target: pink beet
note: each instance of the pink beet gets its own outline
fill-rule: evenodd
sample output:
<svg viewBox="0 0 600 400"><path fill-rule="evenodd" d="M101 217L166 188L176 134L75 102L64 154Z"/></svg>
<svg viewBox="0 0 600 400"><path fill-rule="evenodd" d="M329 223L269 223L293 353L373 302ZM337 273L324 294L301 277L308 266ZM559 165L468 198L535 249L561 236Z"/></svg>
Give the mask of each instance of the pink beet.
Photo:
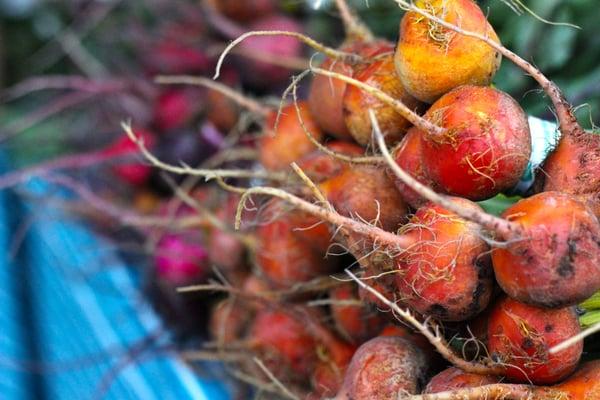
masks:
<svg viewBox="0 0 600 400"><path fill-rule="evenodd" d="M199 113L201 104L198 100L200 99L197 92L192 92L188 90L175 89L165 91L159 96L155 105L154 114L154 123L159 130L163 131L167 131L184 127Z"/></svg>
<svg viewBox="0 0 600 400"><path fill-rule="evenodd" d="M302 44L296 38L284 36L258 36L251 37L242 42L239 48L241 52L259 57L272 58L276 60L286 57L299 57L302 52ZM290 70L273 64L254 60L254 59L244 57L242 70L244 80L252 85L261 86L269 86L287 81L291 74ZM247 31L276 30L302 32L302 27L295 20L281 15L273 15L253 22Z"/></svg>
<svg viewBox="0 0 600 400"><path fill-rule="evenodd" d="M112 166L113 173L121 180L134 186L140 186L147 182L152 172L150 166L138 160L120 162ZM123 135L102 151L104 154L117 157L126 157L134 158L139 151L137 145L130 140L127 136ZM154 134L143 129L134 128L134 133L143 139L146 148L152 149L156 142Z"/></svg>
<svg viewBox="0 0 600 400"><path fill-rule="evenodd" d="M169 234L162 237L156 246L155 261L158 276L162 279L174 285L180 285L203 280L207 274L207 267L206 262L208 258L208 254L198 241L195 241L184 235Z"/></svg>

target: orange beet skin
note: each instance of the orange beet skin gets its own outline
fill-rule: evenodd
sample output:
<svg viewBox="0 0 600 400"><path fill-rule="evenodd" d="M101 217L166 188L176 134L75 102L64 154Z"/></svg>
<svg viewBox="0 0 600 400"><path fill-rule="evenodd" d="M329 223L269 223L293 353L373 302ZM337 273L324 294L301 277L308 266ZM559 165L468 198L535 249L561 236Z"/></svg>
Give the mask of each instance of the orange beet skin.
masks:
<svg viewBox="0 0 600 400"><path fill-rule="evenodd" d="M481 200L490 198L503 191L512 188L520 179L529 161L531 153L531 138L526 115L518 103L507 94L489 87L465 86L456 89L437 100L426 113L424 117L447 130L443 135L420 131L422 136L422 160L427 176L445 193L475 200Z"/></svg>
<svg viewBox="0 0 600 400"><path fill-rule="evenodd" d="M501 56L487 44L477 39L458 34L414 12L407 12L401 20L399 40L395 55L396 70L408 92L421 101L431 103L446 93L461 85L489 85L500 64ZM473 0L417 0L415 5L445 21L459 26L463 29L485 35L498 43L498 38L479 6Z"/></svg>
<svg viewBox="0 0 600 400"><path fill-rule="evenodd" d="M488 329L488 350L493 357L508 365L505 374L511 380L524 383L547 384L556 383L571 374L576 368L583 350L583 342L581 341L566 349L555 354L548 353L550 348L579 333L580 328L577 316L573 308L545 309L527 305L507 297L500 300L494 307L490 315Z"/></svg>

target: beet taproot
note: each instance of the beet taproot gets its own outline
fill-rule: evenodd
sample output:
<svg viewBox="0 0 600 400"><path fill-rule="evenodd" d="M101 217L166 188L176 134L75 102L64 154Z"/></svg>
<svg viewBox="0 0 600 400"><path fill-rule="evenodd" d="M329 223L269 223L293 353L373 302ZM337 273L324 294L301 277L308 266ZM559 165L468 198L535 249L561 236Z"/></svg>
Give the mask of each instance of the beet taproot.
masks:
<svg viewBox="0 0 600 400"><path fill-rule="evenodd" d="M384 316L376 310L369 308L367 304L363 304L359 298L357 288L353 283L348 283L334 288L329 291L330 298L333 302L331 306L331 312L335 326L338 332L351 343L361 343L377 335L385 322Z"/></svg>

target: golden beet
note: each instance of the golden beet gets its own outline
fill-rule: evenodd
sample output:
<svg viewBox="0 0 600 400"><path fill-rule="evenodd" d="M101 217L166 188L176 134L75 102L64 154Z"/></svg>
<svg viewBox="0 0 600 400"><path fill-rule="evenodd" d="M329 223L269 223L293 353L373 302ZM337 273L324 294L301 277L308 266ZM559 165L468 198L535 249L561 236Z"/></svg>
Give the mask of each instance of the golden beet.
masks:
<svg viewBox="0 0 600 400"><path fill-rule="evenodd" d="M372 108L388 145L399 141L411 124L391 106L379 100L357 87L350 85L346 89L343 100L344 116L346 125L355 141L364 146L371 142L372 128L369 115L366 111ZM376 57L371 63L358 67L354 72L353 78L379 89L392 97L401 101L412 110L418 109L421 103L409 94L396 74L392 49L390 49L390 53Z"/></svg>
<svg viewBox="0 0 600 400"><path fill-rule="evenodd" d="M507 94L489 87L470 86L456 88L435 102L424 116L447 130L443 135L421 131L421 153L424 170L427 176L445 193L474 200L484 200L513 187L518 182L526 168L531 154L531 136L526 115L518 103Z"/></svg>
<svg viewBox="0 0 600 400"><path fill-rule="evenodd" d="M457 86L468 84L477 85L489 85L495 73L500 66L501 56L487 44L477 39L458 34L414 12L407 12L401 20L400 29L400 36L395 57L396 70L408 92L421 101L431 103ZM495 41L500 41L478 5L473 0L420 0L414 2L418 7L449 23L455 24L466 30L486 35Z"/></svg>
<svg viewBox="0 0 600 400"><path fill-rule="evenodd" d="M261 164L268 170L274 171L288 169L291 163L316 150L316 146L312 143L306 134L305 129L318 141L322 140L323 135L310 111L306 102L299 102L298 105L300 112L302 123L298 117L298 113L294 104L290 104L282 109L281 116L275 130L275 123L278 112L270 112L266 119L266 132L261 138L259 150Z"/></svg>
<svg viewBox="0 0 600 400"><path fill-rule="evenodd" d="M346 82L322 75L316 75L311 84L308 101L310 109L313 113L317 122L322 129L339 139L344 140L353 140L344 120L343 105L343 99L347 86ZM341 51L357 54L366 59L391 51L394 47L388 42L379 40L373 42L351 41L340 47ZM352 77L354 69L353 66L338 60L328 59L321 64L320 68Z"/></svg>
<svg viewBox="0 0 600 400"><path fill-rule="evenodd" d="M582 131L580 134L566 135L562 137L558 146L547 158L539 174L538 179L543 182L543 191L558 191L576 196L579 200L587 204L600 219L600 135Z"/></svg>

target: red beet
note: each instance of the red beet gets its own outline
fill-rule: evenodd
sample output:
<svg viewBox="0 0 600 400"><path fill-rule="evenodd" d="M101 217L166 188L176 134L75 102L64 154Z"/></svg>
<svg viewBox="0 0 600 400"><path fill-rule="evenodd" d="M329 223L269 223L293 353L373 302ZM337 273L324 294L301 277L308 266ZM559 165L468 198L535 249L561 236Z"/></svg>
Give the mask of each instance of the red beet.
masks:
<svg viewBox="0 0 600 400"><path fill-rule="evenodd" d="M264 222L256 229L259 245L256 254L256 262L261 272L272 285L279 287L288 287L299 282L304 282L333 271L336 265L335 260L325 257L330 241L329 227L316 218L298 211L286 209L282 202L274 201L267 205L263 213Z"/></svg>
<svg viewBox="0 0 600 400"><path fill-rule="evenodd" d="M343 106L346 125L355 141L364 146L368 145L371 141L372 135L372 126L369 115L366 110L372 109L387 143L393 144L398 142L412 124L407 120L391 106L375 98L358 87L350 85L345 90L343 101ZM420 109L421 103L409 94L407 92L395 72L393 53L390 48L390 53L380 55L367 64L358 66L354 69L353 78L378 89L392 97L401 101L412 110Z"/></svg>
<svg viewBox="0 0 600 400"><path fill-rule="evenodd" d="M274 374L285 381L302 382L306 381L316 366L318 361L316 349L317 343L315 339L304 322L286 311L263 309L258 313L251 326L248 337L252 342L252 349L258 353L265 364Z"/></svg>
<svg viewBox="0 0 600 400"><path fill-rule="evenodd" d="M426 360L426 366L428 371L434 370L439 365L442 360L441 356L425 336L422 335L405 326L389 324L379 333L379 337L399 337L413 344L420 351L421 351Z"/></svg>
<svg viewBox="0 0 600 400"><path fill-rule="evenodd" d="M154 115L154 123L159 130L166 131L185 127L197 115L200 110L200 98L197 91L181 90L174 89L165 91L159 96L155 106Z"/></svg>
<svg viewBox="0 0 600 400"><path fill-rule="evenodd" d="M338 391L342 385L345 374L352 357L356 350L356 346L347 344L332 335L329 331L324 329L316 325L317 330L314 333L320 340L318 351L319 362L311 376L311 385L313 389L313 395L317 395L319 399L326 397L334 396Z"/></svg>
<svg viewBox="0 0 600 400"><path fill-rule="evenodd" d="M212 263L226 271L231 271L238 270L243 268L246 260L246 249L244 243L232 232L213 227L208 234L207 243L209 259ZM225 224L225 226L232 227L235 219L235 214L239 200L238 195L229 195L219 206L215 213L216 217Z"/></svg>
<svg viewBox="0 0 600 400"><path fill-rule="evenodd" d="M327 132L342 140L351 140L353 139L346 125L344 116L343 101L346 90L347 84L341 80L333 79L322 75L318 75L314 77L311 85L309 97L309 106L321 128ZM380 54L392 51L394 46L390 43L385 41L366 42L360 41L352 41L342 46L340 50L351 53L355 53L365 58L370 58ZM352 66L339 60L326 59L322 64L320 68L352 77L353 71Z"/></svg>
<svg viewBox="0 0 600 400"><path fill-rule="evenodd" d="M209 323L209 330L213 339L217 341L220 345L226 345L242 338L252 316L252 312L248 309L242 301L231 299L225 299L216 304L211 311L211 317Z"/></svg>
<svg viewBox="0 0 600 400"><path fill-rule="evenodd" d="M165 74L182 74L206 72L212 67L213 63L209 57L201 50L190 45L170 40L164 40L153 44L152 49L145 49L143 56L146 60L147 68L150 75Z"/></svg>
<svg viewBox="0 0 600 400"><path fill-rule="evenodd" d="M339 174L345 169L350 167L349 163L341 160L320 150L316 150L308 154L298 161L299 166L313 182L318 183L325 181ZM349 142L337 141L328 142L326 147L333 152L353 157L359 157L364 155L364 149L357 145Z"/></svg>
<svg viewBox="0 0 600 400"><path fill-rule="evenodd" d="M288 169L291 163L297 161L302 157L317 149L306 135L304 128L318 141L322 140L323 134L314 121L314 119L305 102L299 102L298 107L300 111L301 122L295 105L291 104L283 108L276 129L275 125L277 118L277 112L271 112L267 117L265 123L266 130L260 140L259 151L260 162L266 169L275 171ZM301 127L303 123L305 128Z"/></svg>
<svg viewBox="0 0 600 400"><path fill-rule="evenodd" d="M152 170L150 166L141 161L125 161L114 165L111 169L115 175L123 181L134 186L139 186L145 184L152 174ZM128 156L132 158L139 157L137 154L139 150L136 144L124 135L120 137L103 151L104 153L116 156ZM135 128L134 133L143 139L146 148L152 149L156 143L155 136L150 132L139 128Z"/></svg>
<svg viewBox="0 0 600 400"><path fill-rule="evenodd" d="M546 159L538 177L543 183L543 191L558 191L576 196L590 207L597 217L600 218L600 134L594 134L581 131L577 134L565 135L561 139L557 148Z"/></svg>
<svg viewBox="0 0 600 400"><path fill-rule="evenodd" d="M253 0L252 2L248 2L236 0L211 0L208 2L221 13L231 19L242 22L250 21L263 16L268 15L276 10L276 2L273 0Z"/></svg>
<svg viewBox="0 0 600 400"><path fill-rule="evenodd" d="M339 213L346 216L354 216L374 224L388 231L395 231L405 219L407 208L400 194L396 189L391 179L386 175L385 170L379 167L367 165L354 165L345 169L335 176L323 182L319 186L325 196Z"/></svg>
<svg viewBox="0 0 600 400"><path fill-rule="evenodd" d="M226 134L232 130L237 124L240 112L240 105L224 94L216 90L208 89L206 96L206 118L220 131ZM229 69L223 68L221 75L220 81L232 88L238 87L240 79L238 72L234 69Z"/></svg>

